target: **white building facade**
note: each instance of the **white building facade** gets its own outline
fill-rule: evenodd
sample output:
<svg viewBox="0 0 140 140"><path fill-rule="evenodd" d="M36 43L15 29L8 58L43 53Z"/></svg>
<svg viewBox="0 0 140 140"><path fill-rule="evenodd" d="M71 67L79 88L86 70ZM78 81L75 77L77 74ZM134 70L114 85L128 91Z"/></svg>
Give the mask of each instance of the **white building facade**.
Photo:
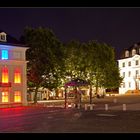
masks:
<svg viewBox="0 0 140 140"><path fill-rule="evenodd" d="M133 94L138 93L139 95L140 87L140 43L136 44L135 44L128 49L125 50L121 58L121 59L118 60L118 63L120 72L120 76L123 77L123 81L119 89L119 94Z"/></svg>
<svg viewBox="0 0 140 140"><path fill-rule="evenodd" d="M13 38L10 38L6 33L2 32L0 32L0 107L8 105L8 106L17 105L26 105L27 103L27 84L26 71L26 67L27 63L25 55L27 48L22 46L16 45L8 42L8 38L9 40L13 40Z"/></svg>

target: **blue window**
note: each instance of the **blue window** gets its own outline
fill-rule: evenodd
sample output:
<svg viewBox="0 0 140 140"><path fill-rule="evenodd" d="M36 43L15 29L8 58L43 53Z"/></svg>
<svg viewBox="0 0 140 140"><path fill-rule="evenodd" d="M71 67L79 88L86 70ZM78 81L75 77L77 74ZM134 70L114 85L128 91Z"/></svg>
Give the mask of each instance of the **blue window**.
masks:
<svg viewBox="0 0 140 140"><path fill-rule="evenodd" d="M8 50L2 50L2 59L8 59Z"/></svg>

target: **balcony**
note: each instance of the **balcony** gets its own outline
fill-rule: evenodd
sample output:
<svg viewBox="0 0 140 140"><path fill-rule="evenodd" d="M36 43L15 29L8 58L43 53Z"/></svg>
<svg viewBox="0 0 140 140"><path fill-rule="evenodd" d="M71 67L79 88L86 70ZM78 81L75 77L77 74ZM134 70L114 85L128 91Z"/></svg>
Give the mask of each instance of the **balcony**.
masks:
<svg viewBox="0 0 140 140"><path fill-rule="evenodd" d="M11 82L5 83L0 82L0 87L11 87Z"/></svg>

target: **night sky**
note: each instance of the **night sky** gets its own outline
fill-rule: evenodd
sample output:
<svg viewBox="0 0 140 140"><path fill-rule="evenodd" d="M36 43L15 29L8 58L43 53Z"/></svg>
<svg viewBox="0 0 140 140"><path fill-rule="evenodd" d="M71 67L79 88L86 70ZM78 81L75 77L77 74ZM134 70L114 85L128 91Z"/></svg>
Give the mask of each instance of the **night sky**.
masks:
<svg viewBox="0 0 140 140"><path fill-rule="evenodd" d="M99 8L95 7L91 8L84 8L86 7L81 8L77 7L73 8L64 7L50 8L49 7L43 8L2 8L1 6L0 11L1 18L0 25L0 30L2 30L9 34L18 39L22 33L26 25L27 26L36 27L41 26L51 28L56 35L62 42L66 42L74 39L78 40L82 42L86 42L90 40L95 40L109 44L115 48L117 53L117 58L123 49L131 46L131 45L140 41L140 8Z"/></svg>

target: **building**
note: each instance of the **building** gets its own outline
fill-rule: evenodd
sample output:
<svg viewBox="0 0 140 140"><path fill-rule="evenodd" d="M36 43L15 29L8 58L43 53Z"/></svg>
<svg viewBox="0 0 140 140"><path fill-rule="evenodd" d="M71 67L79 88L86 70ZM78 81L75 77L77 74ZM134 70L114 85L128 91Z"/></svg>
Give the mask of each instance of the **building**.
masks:
<svg viewBox="0 0 140 140"><path fill-rule="evenodd" d="M26 67L27 63L25 55L27 48L22 45L20 45L19 41L2 31L0 31L0 107L11 106L26 105L27 103L27 97L26 92L27 94L26 73Z"/></svg>
<svg viewBox="0 0 140 140"><path fill-rule="evenodd" d="M119 94L139 94L140 92L140 42L138 43L137 43L133 45L127 49L125 49L121 57L118 61L118 63L120 71L120 76L122 76L124 78L122 83L119 89Z"/></svg>

